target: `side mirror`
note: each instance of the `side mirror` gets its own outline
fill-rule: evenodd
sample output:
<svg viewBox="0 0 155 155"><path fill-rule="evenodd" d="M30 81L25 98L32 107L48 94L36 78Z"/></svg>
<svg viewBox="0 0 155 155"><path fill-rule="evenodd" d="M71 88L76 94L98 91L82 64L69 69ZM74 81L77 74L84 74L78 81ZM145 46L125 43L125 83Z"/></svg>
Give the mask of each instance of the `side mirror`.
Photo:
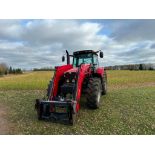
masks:
<svg viewBox="0 0 155 155"><path fill-rule="evenodd" d="M62 62L66 61L65 60L65 56L62 56Z"/></svg>
<svg viewBox="0 0 155 155"><path fill-rule="evenodd" d="M102 51L100 51L100 58L103 58L103 54L104 55Z"/></svg>

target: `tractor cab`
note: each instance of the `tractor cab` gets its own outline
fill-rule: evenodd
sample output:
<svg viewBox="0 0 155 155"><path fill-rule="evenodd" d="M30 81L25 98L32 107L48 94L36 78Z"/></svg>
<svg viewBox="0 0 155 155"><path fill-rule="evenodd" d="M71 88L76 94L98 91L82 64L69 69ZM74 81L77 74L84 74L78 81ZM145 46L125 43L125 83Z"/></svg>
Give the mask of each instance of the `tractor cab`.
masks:
<svg viewBox="0 0 155 155"><path fill-rule="evenodd" d="M73 55L73 65L74 67L78 67L82 64L90 64L98 66L98 55L94 52L89 50L87 51L82 51L74 52Z"/></svg>
<svg viewBox="0 0 155 155"><path fill-rule="evenodd" d="M98 52L100 56L100 58L103 58L103 52L101 51L85 50L81 50L83 51L77 51L72 54L74 55L69 55L67 50L66 52L67 54L67 64L70 64L70 56L73 57L73 67L78 67L82 64L90 64L95 67L95 66L97 67L99 66L98 57ZM63 61L65 61L65 57L63 55L62 60Z"/></svg>

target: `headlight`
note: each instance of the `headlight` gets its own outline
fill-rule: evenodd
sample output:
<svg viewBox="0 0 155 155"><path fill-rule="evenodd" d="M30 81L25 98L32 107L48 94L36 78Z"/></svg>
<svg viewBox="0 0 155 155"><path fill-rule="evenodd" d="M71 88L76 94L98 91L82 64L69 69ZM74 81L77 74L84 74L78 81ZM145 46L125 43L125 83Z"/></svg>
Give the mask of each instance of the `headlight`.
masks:
<svg viewBox="0 0 155 155"><path fill-rule="evenodd" d="M72 72L73 73L68 72L64 74L64 77L66 80L65 79L66 83L75 83L76 81L76 73Z"/></svg>

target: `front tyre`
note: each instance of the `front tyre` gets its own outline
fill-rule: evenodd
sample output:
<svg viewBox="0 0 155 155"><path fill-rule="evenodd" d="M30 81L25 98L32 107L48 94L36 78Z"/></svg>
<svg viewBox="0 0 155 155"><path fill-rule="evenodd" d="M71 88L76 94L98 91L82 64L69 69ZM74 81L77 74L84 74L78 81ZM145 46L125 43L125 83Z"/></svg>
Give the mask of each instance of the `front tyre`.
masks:
<svg viewBox="0 0 155 155"><path fill-rule="evenodd" d="M87 106L93 109L95 109L99 108L101 95L101 82L100 78L99 78L93 77L95 78L90 78L88 84L88 86L86 96L87 102Z"/></svg>

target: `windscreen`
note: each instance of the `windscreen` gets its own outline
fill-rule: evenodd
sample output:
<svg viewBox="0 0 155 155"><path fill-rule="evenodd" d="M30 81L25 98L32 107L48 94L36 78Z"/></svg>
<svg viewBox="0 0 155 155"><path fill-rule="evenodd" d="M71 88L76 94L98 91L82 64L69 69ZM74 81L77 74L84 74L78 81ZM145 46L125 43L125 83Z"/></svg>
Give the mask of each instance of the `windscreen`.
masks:
<svg viewBox="0 0 155 155"><path fill-rule="evenodd" d="M78 67L82 64L92 64L93 60L92 53L90 53L86 54L76 55L74 56L73 65L74 67Z"/></svg>

